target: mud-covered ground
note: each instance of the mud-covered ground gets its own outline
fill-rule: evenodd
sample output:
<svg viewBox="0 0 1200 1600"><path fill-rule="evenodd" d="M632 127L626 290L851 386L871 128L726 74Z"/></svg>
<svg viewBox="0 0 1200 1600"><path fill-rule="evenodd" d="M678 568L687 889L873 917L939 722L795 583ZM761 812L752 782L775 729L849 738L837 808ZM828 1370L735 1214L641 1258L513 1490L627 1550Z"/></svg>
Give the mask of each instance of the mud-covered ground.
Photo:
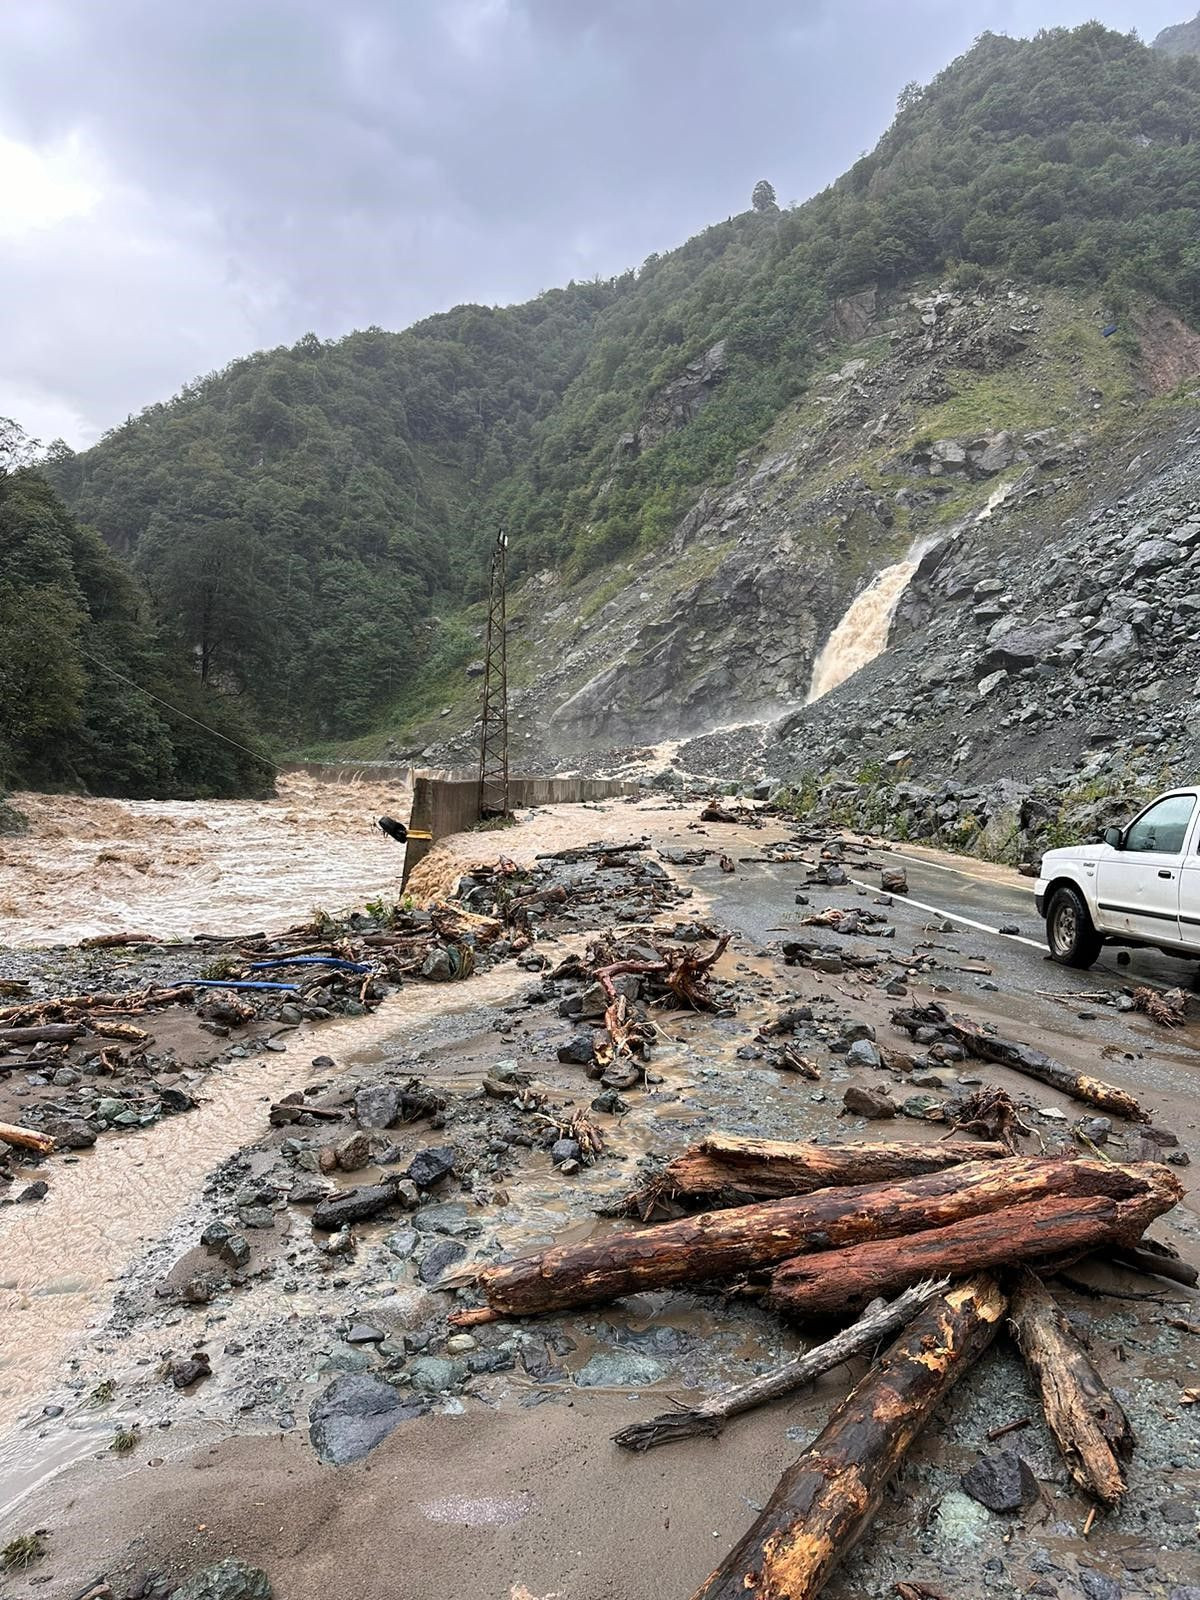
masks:
<svg viewBox="0 0 1200 1600"><path fill-rule="evenodd" d="M1027 1147L1070 1147L1081 1108L1038 1084L980 1063L918 1063L906 1077L846 1062L846 1024L870 1025L881 1048L913 1053L888 1012L934 996L1137 1093L1166 1143L1115 1122L1106 1148L1120 1161L1153 1152L1181 1164L1194 1144L1197 1024L1165 1035L1141 1016L1088 1000L1074 1009L1037 992L1093 994L1113 978L1059 971L1032 983L1002 941L854 885L806 885L817 846L789 846L787 825L699 825L697 806L658 799L544 813L503 834L448 841L422 868L426 889L442 889L468 864L600 840L639 842L670 877L649 918L645 901L563 909L529 954L455 986L408 984L373 1015L291 1030L284 1050L219 1062L196 1110L42 1164L53 1171L46 1200L0 1212L5 1329L0 1401L14 1425L0 1440L0 1541L44 1527L46 1555L7 1584L13 1596L77 1595L103 1575L116 1595L165 1594L182 1575L230 1553L265 1568L281 1598L456 1595L465 1600L642 1600L689 1595L754 1517L779 1475L866 1366L841 1369L791 1399L736 1420L722 1435L632 1456L608 1442L615 1428L768 1368L810 1341L754 1304L703 1290L636 1296L615 1305L454 1332L446 1315L472 1296L436 1284L472 1264L625 1225L600 1215L661 1160L709 1130L811 1138L937 1138L946 1125L923 1120L982 1080L1007 1087L1038 1134ZM1194 1600L1200 1589L1195 1392L1200 1345L1200 1296L1163 1281L1089 1263L1055 1291L1132 1419L1139 1441L1122 1510L1088 1524L1014 1349L999 1341L951 1396L885 1497L873 1529L825 1591L835 1600L891 1595L902 1580L951 1598L1025 1594ZM580 985L546 975L593 932L629 924L700 938L706 925L733 931L714 978L717 1014L661 1011L646 1084L611 1095L558 1053L581 1029L568 1014ZM333 1466L321 1409L348 1379L378 1375L394 1387L404 1418L362 1461ZM1027 1417L1008 1439L1037 1473L1039 1500L1017 1515L990 1513L961 1490L960 1473L993 1447L988 1430ZM335 1254L313 1218L317 1201L410 1170L420 1179L399 1203L354 1226L352 1246ZM817 1082L777 1069L760 1023L797 1004L813 1011L795 1042L822 1074ZM605 1140L598 1160L564 1174L550 1156L556 1126L584 1108ZM886 1084L910 1114L874 1124L841 1114L845 1088ZM431 1111L372 1130L370 1093L405 1088L431 1097ZM1200 1224L1189 1200L1151 1231L1200 1260ZM885 919L861 936L801 925L827 905ZM818 939L828 971L784 963L784 941ZM272 1128L267 1109L290 1091L303 1093L298 1121ZM877 883L879 855L857 853L853 877ZM670 859L686 849L710 852L694 865Z"/></svg>

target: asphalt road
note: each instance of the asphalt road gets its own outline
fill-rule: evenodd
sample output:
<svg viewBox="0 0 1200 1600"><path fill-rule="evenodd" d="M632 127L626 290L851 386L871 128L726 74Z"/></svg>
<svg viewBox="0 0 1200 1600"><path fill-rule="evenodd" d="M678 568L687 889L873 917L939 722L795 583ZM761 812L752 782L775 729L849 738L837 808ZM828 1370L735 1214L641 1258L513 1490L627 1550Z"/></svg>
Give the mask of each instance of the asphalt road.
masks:
<svg viewBox="0 0 1200 1600"><path fill-rule="evenodd" d="M1041 991L1082 994L1133 984L1188 988L1200 972L1198 965L1153 951L1105 949L1095 967L1083 972L1058 966L1049 960L1042 921L1036 912L1032 880L1010 883L985 865L969 861L933 861L897 849L871 851L867 861L906 869L909 895L894 897L889 916L896 926L898 939L949 940L964 959L992 961L1002 967L1007 991L1036 995ZM845 866L851 877L850 889L804 888L804 866L743 861L735 875L726 879L716 897L742 931L764 943L779 939L786 930L799 927L804 916L827 905L846 906L861 902L863 890L873 897L879 893L879 873L864 866L861 871L850 857ZM808 893L810 905L796 907L796 892ZM1016 927L1017 933L1000 933L1001 928Z"/></svg>

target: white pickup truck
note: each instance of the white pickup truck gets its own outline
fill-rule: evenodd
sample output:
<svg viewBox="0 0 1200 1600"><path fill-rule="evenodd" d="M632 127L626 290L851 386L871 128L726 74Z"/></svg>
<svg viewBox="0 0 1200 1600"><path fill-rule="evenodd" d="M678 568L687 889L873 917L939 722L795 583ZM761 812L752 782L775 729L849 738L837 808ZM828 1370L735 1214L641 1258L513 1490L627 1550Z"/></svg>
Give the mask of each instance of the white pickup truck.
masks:
<svg viewBox="0 0 1200 1600"><path fill-rule="evenodd" d="M1169 954L1200 959L1200 788L1176 789L1155 799L1123 829L1108 828L1103 842L1051 850L1043 856L1035 892L1038 911L1045 918L1050 955L1058 963L1081 968L1091 967L1105 943L1155 947Z"/></svg>

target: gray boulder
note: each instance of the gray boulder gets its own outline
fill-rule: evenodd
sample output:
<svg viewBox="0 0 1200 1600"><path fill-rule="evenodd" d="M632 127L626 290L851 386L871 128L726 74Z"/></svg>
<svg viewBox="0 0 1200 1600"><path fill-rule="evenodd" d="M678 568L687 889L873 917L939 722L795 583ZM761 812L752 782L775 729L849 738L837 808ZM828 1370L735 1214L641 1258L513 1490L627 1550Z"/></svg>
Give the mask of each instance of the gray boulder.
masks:
<svg viewBox="0 0 1200 1600"><path fill-rule="evenodd" d="M397 1086L388 1084L366 1085L357 1091L355 1098L355 1117L361 1129L384 1129L390 1127L399 1114L400 1090Z"/></svg>
<svg viewBox="0 0 1200 1600"><path fill-rule="evenodd" d="M632 1351L614 1350L593 1355L581 1370L575 1374L574 1381L578 1387L644 1387L658 1382L665 1374L665 1367L654 1358Z"/></svg>
<svg viewBox="0 0 1200 1600"><path fill-rule="evenodd" d="M367 1373L346 1373L334 1380L314 1404L310 1416L310 1440L320 1459L327 1464L342 1465L362 1458L374 1448L400 1423L426 1413L428 1406L409 1397L403 1397L383 1379Z"/></svg>
<svg viewBox="0 0 1200 1600"><path fill-rule="evenodd" d="M263 1570L234 1558L227 1558L196 1573L173 1592L173 1600L271 1600L273 1592L269 1579Z"/></svg>
<svg viewBox="0 0 1200 1600"><path fill-rule="evenodd" d="M1180 560L1179 547L1170 540L1161 538L1152 538L1141 541L1135 548L1129 563L1130 573L1137 575L1153 573Z"/></svg>
<svg viewBox="0 0 1200 1600"><path fill-rule="evenodd" d="M1039 664L1054 654L1060 644L1069 636L1070 627L1060 622L1044 622L1029 625L1009 627L1001 623L989 633L987 649L983 658L983 665L991 672L1001 668L1016 669Z"/></svg>

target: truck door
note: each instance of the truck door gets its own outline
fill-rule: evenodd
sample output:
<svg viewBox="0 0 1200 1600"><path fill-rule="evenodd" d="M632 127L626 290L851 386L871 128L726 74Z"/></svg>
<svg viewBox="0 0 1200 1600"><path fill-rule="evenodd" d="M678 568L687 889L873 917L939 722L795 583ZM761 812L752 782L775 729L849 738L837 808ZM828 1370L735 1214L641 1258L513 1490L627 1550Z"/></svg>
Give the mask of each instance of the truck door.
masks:
<svg viewBox="0 0 1200 1600"><path fill-rule="evenodd" d="M1194 794L1178 794L1161 797L1144 810L1127 829L1120 849L1101 857L1098 869L1098 902L1103 925L1116 934L1124 933L1149 943L1178 943L1180 939L1180 890L1185 844L1188 838L1196 802Z"/></svg>
<svg viewBox="0 0 1200 1600"><path fill-rule="evenodd" d="M1197 818L1184 858L1180 876L1180 897L1179 904L1181 941L1200 950L1200 818Z"/></svg>

